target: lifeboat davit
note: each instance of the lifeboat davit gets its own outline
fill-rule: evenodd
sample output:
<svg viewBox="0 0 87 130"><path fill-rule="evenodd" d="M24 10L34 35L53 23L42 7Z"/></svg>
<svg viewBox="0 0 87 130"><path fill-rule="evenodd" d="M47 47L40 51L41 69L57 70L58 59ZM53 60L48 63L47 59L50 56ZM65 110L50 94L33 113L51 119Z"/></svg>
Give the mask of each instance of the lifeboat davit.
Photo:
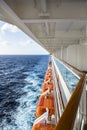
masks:
<svg viewBox="0 0 87 130"><path fill-rule="evenodd" d="M55 130L55 125L52 125L39 123L37 124L35 124L32 129L33 130Z"/></svg>
<svg viewBox="0 0 87 130"><path fill-rule="evenodd" d="M53 95L49 94L44 95L40 96L38 103L38 105L36 111L36 117L40 117L45 111L46 113L46 108L50 109L49 110L49 115L53 115L54 113L54 99Z"/></svg>
<svg viewBox="0 0 87 130"><path fill-rule="evenodd" d="M44 83L42 89L42 93L49 89L52 91L53 91L53 83L52 82L48 83L50 82L46 83Z"/></svg>

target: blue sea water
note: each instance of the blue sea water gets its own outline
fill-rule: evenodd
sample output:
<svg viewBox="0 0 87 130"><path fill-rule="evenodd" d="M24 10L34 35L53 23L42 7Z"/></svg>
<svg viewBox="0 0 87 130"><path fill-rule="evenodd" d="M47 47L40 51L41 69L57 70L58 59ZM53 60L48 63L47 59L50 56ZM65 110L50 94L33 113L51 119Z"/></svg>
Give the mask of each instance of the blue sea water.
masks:
<svg viewBox="0 0 87 130"><path fill-rule="evenodd" d="M41 93L41 88L46 70L48 65L49 56L47 55L42 55L44 56L38 55L29 55L27 56L0 56L0 128L2 127L6 130L31 130L33 123L35 119L35 113L38 99Z"/></svg>

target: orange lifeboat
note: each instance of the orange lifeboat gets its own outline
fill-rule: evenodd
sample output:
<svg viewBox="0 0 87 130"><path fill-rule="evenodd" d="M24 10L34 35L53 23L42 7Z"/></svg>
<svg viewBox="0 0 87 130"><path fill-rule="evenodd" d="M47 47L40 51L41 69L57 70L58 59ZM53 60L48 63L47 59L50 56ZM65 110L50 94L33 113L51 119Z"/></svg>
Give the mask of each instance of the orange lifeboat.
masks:
<svg viewBox="0 0 87 130"><path fill-rule="evenodd" d="M46 113L46 108L50 109L49 110L49 115L55 114L54 113L54 98L51 94L48 94L40 96L37 108L36 113L36 117L40 117L45 111Z"/></svg>
<svg viewBox="0 0 87 130"><path fill-rule="evenodd" d="M52 72L46 72L46 76L52 76Z"/></svg>
<svg viewBox="0 0 87 130"><path fill-rule="evenodd" d="M33 130L55 130L55 125L47 124L38 123L34 125L32 129Z"/></svg>
<svg viewBox="0 0 87 130"><path fill-rule="evenodd" d="M53 76L51 75L46 75L44 81L46 80L46 81L50 79L51 81L53 78Z"/></svg>
<svg viewBox="0 0 87 130"><path fill-rule="evenodd" d="M53 90L53 83L52 82L48 83L50 82L46 83L44 83L42 89L42 93L49 89L52 90Z"/></svg>
<svg viewBox="0 0 87 130"><path fill-rule="evenodd" d="M33 125L32 130L55 130L55 123L54 108L54 102L53 89L54 85L53 87L53 80L52 67L52 63L50 60L47 71L46 72L45 78L44 79L44 83L42 87L42 93L43 93L40 97L38 103L38 105L36 111L36 116L37 118Z"/></svg>
<svg viewBox="0 0 87 130"><path fill-rule="evenodd" d="M51 73L52 73L52 69L50 67L46 72L46 74Z"/></svg>
<svg viewBox="0 0 87 130"><path fill-rule="evenodd" d="M46 75L52 75L52 68L50 66L46 72Z"/></svg>

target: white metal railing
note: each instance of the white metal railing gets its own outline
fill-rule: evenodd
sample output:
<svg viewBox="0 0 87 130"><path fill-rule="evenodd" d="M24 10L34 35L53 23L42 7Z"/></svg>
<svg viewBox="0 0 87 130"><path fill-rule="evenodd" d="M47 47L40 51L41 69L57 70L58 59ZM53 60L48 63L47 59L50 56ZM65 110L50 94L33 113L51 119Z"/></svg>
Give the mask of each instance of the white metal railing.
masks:
<svg viewBox="0 0 87 130"><path fill-rule="evenodd" d="M55 108L56 118L56 122L58 122L61 112L60 113L60 109L59 96L58 98L59 94L58 96L59 92L57 84L58 86L58 83L57 82L55 73L53 73L54 81L53 79L54 89L55 101ZM53 70L54 72L54 69Z"/></svg>
<svg viewBox="0 0 87 130"><path fill-rule="evenodd" d="M55 67L56 71L57 75L58 73L59 85L64 98L64 104L66 107L66 105L69 100L71 95L69 90L60 72L60 71L57 66L53 58L54 69Z"/></svg>
<svg viewBox="0 0 87 130"><path fill-rule="evenodd" d="M64 104L66 105L68 99L67 98L63 105L63 104L62 98L60 93L60 88L59 87L61 83L61 88L62 88L62 86L67 85L65 84L63 85L64 82L62 77L60 73L60 77L59 77L59 71L53 59L52 70L53 70L53 79L55 79L53 80L53 84L54 84L54 95L55 95L55 112L56 112L56 122L58 122L64 110ZM70 92L68 91L68 88L67 91L68 91L69 95L70 96ZM61 77L61 80L60 80L60 77ZM67 88L67 87L66 87Z"/></svg>
<svg viewBox="0 0 87 130"><path fill-rule="evenodd" d="M55 92L56 94L55 93L56 102L54 103L58 104L56 108L56 111L58 111L60 115L59 119L56 121L58 121L57 124L58 122L56 129L57 130L62 130L60 129L69 130L67 129L72 130L83 130L84 126L87 122L87 118L86 97L86 90L87 88L86 83L85 74L82 72L77 70L73 72L73 71L75 68L74 66L74 69L71 65L71 69L69 66L64 65L64 67L70 71L74 75L78 78L78 84L77 84L75 89L71 94L70 92L60 72L60 71L55 62L54 59L52 59L53 63L53 69L54 75L53 73L54 79ZM62 98L64 105L65 109L64 111L62 106L61 108L61 96L62 94ZM73 111L75 107L75 113L71 114ZM70 121L70 124L68 124L69 120L73 120L72 121L72 122ZM63 127L62 128L61 123L63 123ZM79 72L75 74L76 71L77 71ZM57 83L57 78L58 78L58 82ZM58 74L58 77L56 77L57 76ZM81 91L80 89L81 86ZM78 73L80 72L80 74ZM73 103L73 107L72 105ZM80 95L82 96L79 96ZM71 126L68 126L69 125Z"/></svg>

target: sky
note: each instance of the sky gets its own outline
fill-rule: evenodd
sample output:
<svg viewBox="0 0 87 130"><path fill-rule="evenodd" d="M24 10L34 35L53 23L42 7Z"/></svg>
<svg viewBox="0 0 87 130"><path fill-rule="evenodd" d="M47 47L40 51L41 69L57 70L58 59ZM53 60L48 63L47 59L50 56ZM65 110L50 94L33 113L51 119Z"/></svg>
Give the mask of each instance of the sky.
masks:
<svg viewBox="0 0 87 130"><path fill-rule="evenodd" d="M44 54L48 54L48 52L39 45L33 40L18 28L15 26L11 25L11 24L0 21L0 55L13 54L17 55L18 54L24 54L26 55L31 54L29 55L36 54L42 54L40 55Z"/></svg>

